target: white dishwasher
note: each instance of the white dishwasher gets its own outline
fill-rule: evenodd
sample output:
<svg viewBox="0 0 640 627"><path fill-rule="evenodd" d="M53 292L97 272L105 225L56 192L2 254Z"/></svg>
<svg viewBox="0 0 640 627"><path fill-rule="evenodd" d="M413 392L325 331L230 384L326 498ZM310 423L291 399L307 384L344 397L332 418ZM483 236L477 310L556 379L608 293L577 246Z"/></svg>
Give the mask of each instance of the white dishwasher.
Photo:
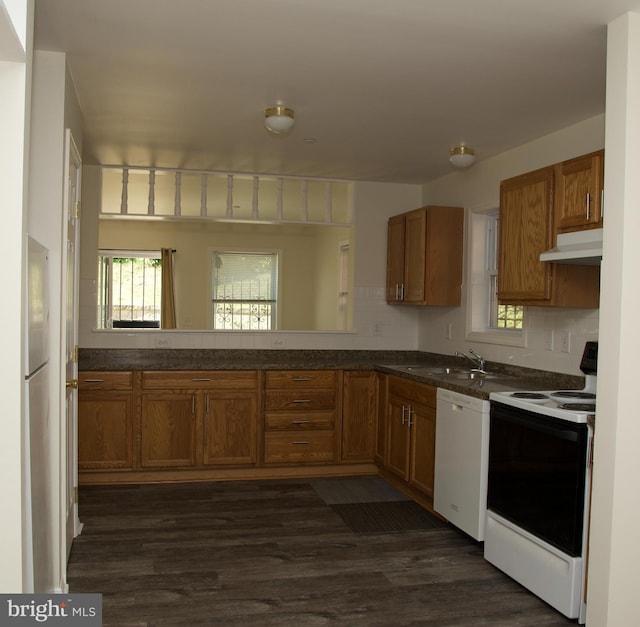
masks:
<svg viewBox="0 0 640 627"><path fill-rule="evenodd" d="M434 507L435 511L476 540L483 542L485 531L488 467L490 401L439 388L437 392L437 406L436 421Z"/></svg>

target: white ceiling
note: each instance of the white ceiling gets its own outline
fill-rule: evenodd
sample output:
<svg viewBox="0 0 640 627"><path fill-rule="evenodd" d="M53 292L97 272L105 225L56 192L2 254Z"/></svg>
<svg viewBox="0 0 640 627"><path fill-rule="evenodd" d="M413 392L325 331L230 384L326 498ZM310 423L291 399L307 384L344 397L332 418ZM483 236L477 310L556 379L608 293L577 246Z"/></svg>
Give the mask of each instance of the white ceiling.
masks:
<svg viewBox="0 0 640 627"><path fill-rule="evenodd" d="M605 111L606 24L629 10L640 10L640 0L323 0L36 0L35 49L65 51L84 117L83 162L418 183L449 173L448 148L462 142L475 148L480 160ZM263 110L280 100L296 111L294 131L285 138L268 135L263 126Z"/></svg>

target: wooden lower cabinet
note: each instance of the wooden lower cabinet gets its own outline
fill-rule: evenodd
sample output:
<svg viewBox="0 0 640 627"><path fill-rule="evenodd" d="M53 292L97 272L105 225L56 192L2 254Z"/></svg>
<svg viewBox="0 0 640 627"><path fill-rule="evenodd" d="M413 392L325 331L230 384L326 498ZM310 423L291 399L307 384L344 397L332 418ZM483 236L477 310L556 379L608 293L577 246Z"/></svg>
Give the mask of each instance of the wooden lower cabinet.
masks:
<svg viewBox="0 0 640 627"><path fill-rule="evenodd" d="M176 391L174 392L155 392L143 394L141 409L140 453L140 464L142 468L192 467L196 465L196 392Z"/></svg>
<svg viewBox="0 0 640 627"><path fill-rule="evenodd" d="M140 444L141 467L205 467L215 465L255 465L258 460L259 375L257 371L151 371L142 373Z"/></svg>
<svg viewBox="0 0 640 627"><path fill-rule="evenodd" d="M205 394L204 401L203 442L203 465L255 465L258 460L257 434L259 409L257 390L225 390Z"/></svg>
<svg viewBox="0 0 640 627"><path fill-rule="evenodd" d="M264 461L266 465L335 463L337 459L338 442L336 438L337 426L340 416L340 386L341 372L332 370L286 370L282 371L267 371L265 385L265 418Z"/></svg>
<svg viewBox="0 0 640 627"><path fill-rule="evenodd" d="M133 468L133 428L134 416L133 373L129 371L123 372L92 372L87 371L79 373L78 398L78 470L109 470L120 469L125 470Z"/></svg>
<svg viewBox="0 0 640 627"><path fill-rule="evenodd" d="M405 482L431 499L433 498L435 449L436 399L436 387L414 382L391 376L388 379L388 394L385 413L386 423L386 455L384 463L385 468Z"/></svg>
<svg viewBox="0 0 640 627"><path fill-rule="evenodd" d="M345 371L343 375L343 396L341 461L373 461L375 455L376 433L377 398L377 379L375 371Z"/></svg>
<svg viewBox="0 0 640 627"><path fill-rule="evenodd" d="M264 370L79 372L79 479L82 484L222 479L263 477L338 476L348 474L374 474L376 449L380 444L376 429L380 373L364 370Z"/></svg>

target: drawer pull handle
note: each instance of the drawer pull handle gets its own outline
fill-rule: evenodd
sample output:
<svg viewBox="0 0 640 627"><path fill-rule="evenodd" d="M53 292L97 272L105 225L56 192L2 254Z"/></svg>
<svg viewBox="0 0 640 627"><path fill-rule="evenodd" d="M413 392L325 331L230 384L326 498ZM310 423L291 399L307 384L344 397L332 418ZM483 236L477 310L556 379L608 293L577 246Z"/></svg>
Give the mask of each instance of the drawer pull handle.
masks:
<svg viewBox="0 0 640 627"><path fill-rule="evenodd" d="M104 382L104 379L83 379L83 382L86 383L99 383Z"/></svg>
<svg viewBox="0 0 640 627"><path fill-rule="evenodd" d="M308 445L312 443L309 441L293 441L292 444L297 445Z"/></svg>
<svg viewBox="0 0 640 627"><path fill-rule="evenodd" d="M291 402L293 403L307 403L311 402L311 399L296 399Z"/></svg>
<svg viewBox="0 0 640 627"><path fill-rule="evenodd" d="M302 381L309 381L313 378L309 377L295 377L291 380L299 382Z"/></svg>
<svg viewBox="0 0 640 627"><path fill-rule="evenodd" d="M310 420L296 420L292 421L292 424L307 424L311 422Z"/></svg>
<svg viewBox="0 0 640 627"><path fill-rule="evenodd" d="M191 381L196 382L204 382L211 381L211 379L209 378L192 378Z"/></svg>

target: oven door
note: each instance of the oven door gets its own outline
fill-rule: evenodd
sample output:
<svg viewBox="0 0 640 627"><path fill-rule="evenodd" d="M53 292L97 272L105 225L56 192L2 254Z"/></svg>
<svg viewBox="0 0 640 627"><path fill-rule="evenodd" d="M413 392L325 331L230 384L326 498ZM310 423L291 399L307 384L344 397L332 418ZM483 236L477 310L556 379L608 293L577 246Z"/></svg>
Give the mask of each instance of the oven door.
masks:
<svg viewBox="0 0 640 627"><path fill-rule="evenodd" d="M573 557L582 555L587 455L589 436L589 426L542 415L492 401L491 405L487 508Z"/></svg>

